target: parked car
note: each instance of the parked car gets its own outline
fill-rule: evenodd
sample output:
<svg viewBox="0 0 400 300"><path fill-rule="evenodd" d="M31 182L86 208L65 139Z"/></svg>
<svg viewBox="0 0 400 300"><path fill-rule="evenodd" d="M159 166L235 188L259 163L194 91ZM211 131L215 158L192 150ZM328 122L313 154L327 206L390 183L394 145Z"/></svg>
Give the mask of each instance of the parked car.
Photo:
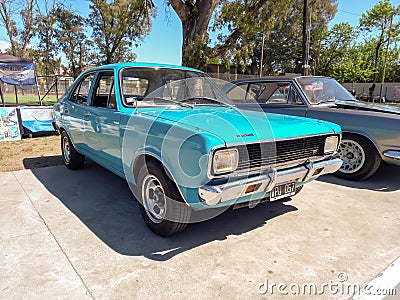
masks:
<svg viewBox="0 0 400 300"><path fill-rule="evenodd" d="M271 201L297 194L303 185L323 174L336 171L343 162L335 157L341 134L340 127L336 124L297 117L267 114L262 111L242 111L235 107L212 79L200 71L186 67L141 63L123 63L99 67L86 71L79 76L68 91L54 105L54 125L61 135L61 148L65 165L72 170L83 166L85 156L128 181L139 203L143 218L152 231L161 236L166 236L182 231L191 220L190 216L193 210L229 207L235 204L254 204L260 201Z"/></svg>
<svg viewBox="0 0 400 300"><path fill-rule="evenodd" d="M357 101L345 88L332 78L312 76L288 78L279 77L269 78L260 78L237 80L223 87L232 101L239 107L245 109L256 109L260 107L267 112L299 116L324 120L338 123L342 128L343 134L338 153L343 162L341 168L334 175L350 180L363 180L373 175L379 167L382 160L390 164L400 165L400 108L395 106L378 105Z"/></svg>

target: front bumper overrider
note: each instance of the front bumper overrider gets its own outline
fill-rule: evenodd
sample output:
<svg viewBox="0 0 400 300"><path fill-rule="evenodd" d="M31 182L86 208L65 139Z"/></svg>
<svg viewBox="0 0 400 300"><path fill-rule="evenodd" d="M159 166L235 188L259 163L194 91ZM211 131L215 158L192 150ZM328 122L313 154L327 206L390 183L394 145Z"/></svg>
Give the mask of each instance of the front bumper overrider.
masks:
<svg viewBox="0 0 400 300"><path fill-rule="evenodd" d="M245 196L249 196L264 192L268 192L272 190L272 188L278 184L293 181L302 184L310 180L315 179L323 174L332 173L338 170L342 164L342 159L335 158L330 160L315 162L311 161L304 165L282 170L278 170L274 168L270 169L264 173L262 173L257 176L248 178L229 181L226 183L218 185L205 185L199 188L199 196L202 202L210 206L214 206L220 203L234 200ZM254 190L248 192L247 188L252 185L255 185Z"/></svg>

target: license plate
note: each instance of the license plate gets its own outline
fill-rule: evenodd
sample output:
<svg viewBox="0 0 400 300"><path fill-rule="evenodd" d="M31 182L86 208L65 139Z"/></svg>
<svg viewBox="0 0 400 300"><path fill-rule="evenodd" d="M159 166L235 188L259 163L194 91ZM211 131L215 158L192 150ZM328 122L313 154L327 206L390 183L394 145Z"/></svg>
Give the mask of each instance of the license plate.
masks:
<svg viewBox="0 0 400 300"><path fill-rule="evenodd" d="M283 184L277 185L274 187L272 189L270 193L270 201L272 201L287 197L291 196L295 194L295 182L289 182Z"/></svg>

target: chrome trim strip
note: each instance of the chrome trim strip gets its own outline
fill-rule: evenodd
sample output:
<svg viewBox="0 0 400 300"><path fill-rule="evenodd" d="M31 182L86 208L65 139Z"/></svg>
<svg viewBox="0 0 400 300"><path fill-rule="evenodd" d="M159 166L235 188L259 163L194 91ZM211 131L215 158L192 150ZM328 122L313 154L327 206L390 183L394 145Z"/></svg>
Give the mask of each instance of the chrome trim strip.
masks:
<svg viewBox="0 0 400 300"><path fill-rule="evenodd" d="M396 159L400 160L400 151L391 150L387 150L383 152L383 155L389 158Z"/></svg>
<svg viewBox="0 0 400 300"><path fill-rule="evenodd" d="M332 173L338 170L342 164L342 160L335 158L330 160L318 162L317 163L310 161L308 164L290 169L283 170L279 171L275 169L270 169L269 171L258 176L239 180L234 180L224 184L218 185L207 185L200 187L198 191L199 197L204 203L210 206L214 206L222 202L234 200L246 196L250 196L262 192L268 192L277 184L295 180L298 183L304 183L312 179L315 179L323 174ZM245 192L247 185L256 184L257 186L253 192L249 193ZM316 169L323 169L319 174L313 175Z"/></svg>

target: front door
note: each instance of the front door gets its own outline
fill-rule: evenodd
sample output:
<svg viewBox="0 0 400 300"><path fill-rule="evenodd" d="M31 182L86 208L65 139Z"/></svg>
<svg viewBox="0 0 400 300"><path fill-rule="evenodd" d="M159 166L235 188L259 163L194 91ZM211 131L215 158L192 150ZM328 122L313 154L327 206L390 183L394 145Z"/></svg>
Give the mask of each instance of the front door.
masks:
<svg viewBox="0 0 400 300"><path fill-rule="evenodd" d="M123 171L121 159L120 123L121 115L117 109L114 85L114 73L111 71L102 71L97 74L95 81L95 85L90 102L85 111L85 132L84 134L86 143L89 149L95 156L97 161L105 166L121 172Z"/></svg>

